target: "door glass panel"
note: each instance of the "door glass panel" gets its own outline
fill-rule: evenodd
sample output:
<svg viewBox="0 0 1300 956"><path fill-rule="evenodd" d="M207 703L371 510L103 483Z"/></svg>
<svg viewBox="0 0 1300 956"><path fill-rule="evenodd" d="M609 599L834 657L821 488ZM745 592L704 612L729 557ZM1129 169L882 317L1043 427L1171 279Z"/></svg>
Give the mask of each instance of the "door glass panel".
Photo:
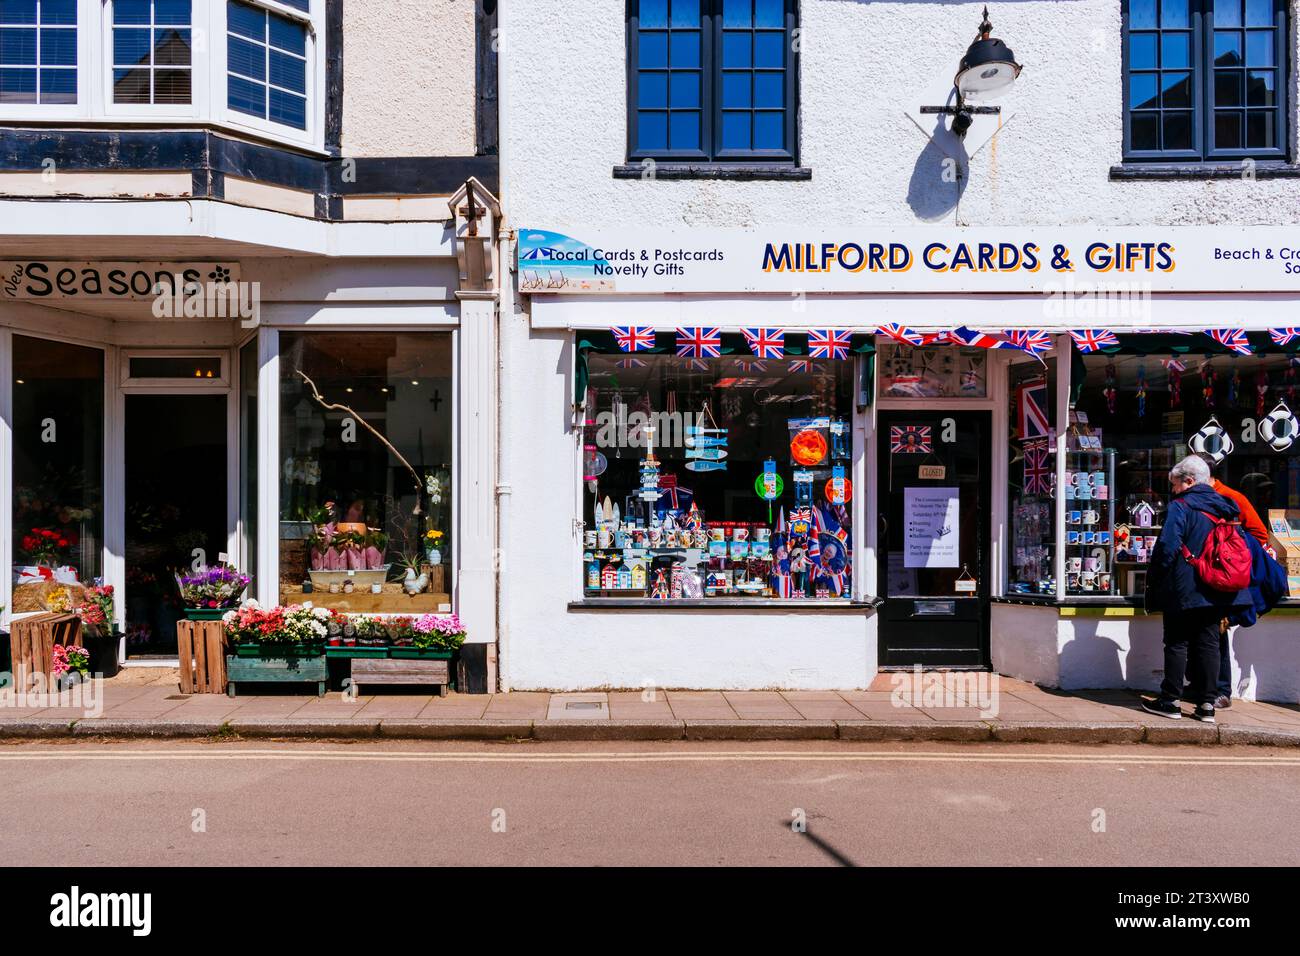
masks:
<svg viewBox="0 0 1300 956"><path fill-rule="evenodd" d="M258 344L255 338L240 349L239 357L240 367L239 410L240 460L239 478L241 533L241 557L239 568L252 577L254 592L257 586L257 523L258 425L257 387L258 383Z"/></svg>

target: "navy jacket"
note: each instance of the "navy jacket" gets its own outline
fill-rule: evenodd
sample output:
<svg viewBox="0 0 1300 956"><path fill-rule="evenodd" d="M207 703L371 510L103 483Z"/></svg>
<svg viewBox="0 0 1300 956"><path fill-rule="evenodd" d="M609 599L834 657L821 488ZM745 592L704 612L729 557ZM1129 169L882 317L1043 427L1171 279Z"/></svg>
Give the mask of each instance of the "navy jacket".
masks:
<svg viewBox="0 0 1300 956"><path fill-rule="evenodd" d="M1174 612L1215 607L1223 609L1226 616L1232 609L1249 607L1254 605L1249 587L1231 595L1203 585L1197 578L1194 570L1182 555L1182 545L1186 545L1192 554L1199 555L1213 524L1201 511L1228 520L1239 520L1239 509L1235 502L1219 494L1206 484L1198 484L1172 498L1148 569L1146 605L1148 609Z"/></svg>
<svg viewBox="0 0 1300 956"><path fill-rule="evenodd" d="M1267 553L1254 537L1246 534L1252 555L1252 582L1249 590L1252 600L1252 606L1234 608L1228 619L1230 625L1253 626L1259 616L1266 614L1282 599L1289 596L1289 583L1285 569Z"/></svg>

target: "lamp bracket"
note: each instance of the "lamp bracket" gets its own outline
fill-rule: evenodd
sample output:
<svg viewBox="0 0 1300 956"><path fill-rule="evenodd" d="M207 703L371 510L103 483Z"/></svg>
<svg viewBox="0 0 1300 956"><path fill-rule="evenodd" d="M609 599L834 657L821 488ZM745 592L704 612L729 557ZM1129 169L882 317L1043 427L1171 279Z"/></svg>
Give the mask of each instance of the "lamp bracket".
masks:
<svg viewBox="0 0 1300 956"><path fill-rule="evenodd" d="M962 111L973 115L1000 115L1001 107L997 105L983 105L977 106L963 105L961 106L920 106L920 113L924 115L956 115Z"/></svg>

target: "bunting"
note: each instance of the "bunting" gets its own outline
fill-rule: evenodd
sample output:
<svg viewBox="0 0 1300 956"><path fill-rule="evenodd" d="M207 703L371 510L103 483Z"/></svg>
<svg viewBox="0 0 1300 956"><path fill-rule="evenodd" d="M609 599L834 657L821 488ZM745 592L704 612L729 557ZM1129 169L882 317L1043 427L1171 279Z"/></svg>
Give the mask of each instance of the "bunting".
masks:
<svg viewBox="0 0 1300 956"><path fill-rule="evenodd" d="M613 327L612 333L621 352L635 352L648 350L654 347L655 332L652 327L628 326L624 327Z"/></svg>
<svg viewBox="0 0 1300 956"><path fill-rule="evenodd" d="M781 359L784 354L784 330L779 328L743 328L742 332L750 349L757 358L764 359Z"/></svg>
<svg viewBox="0 0 1300 956"><path fill-rule="evenodd" d="M1074 330L1067 332L1081 353L1090 353L1105 348L1119 346L1119 340L1113 331L1102 329L1085 329L1083 330Z"/></svg>
<svg viewBox="0 0 1300 956"><path fill-rule="evenodd" d="M1253 354L1244 329L1214 329L1205 332L1218 343L1236 353L1248 355Z"/></svg>
<svg viewBox="0 0 1300 956"><path fill-rule="evenodd" d="M848 330L812 330L808 333L809 353L811 358L817 358L841 360L846 359L849 351L851 334Z"/></svg>
<svg viewBox="0 0 1300 956"><path fill-rule="evenodd" d="M688 358L716 358L721 356L721 334L718 328L680 328L676 329L676 355Z"/></svg>

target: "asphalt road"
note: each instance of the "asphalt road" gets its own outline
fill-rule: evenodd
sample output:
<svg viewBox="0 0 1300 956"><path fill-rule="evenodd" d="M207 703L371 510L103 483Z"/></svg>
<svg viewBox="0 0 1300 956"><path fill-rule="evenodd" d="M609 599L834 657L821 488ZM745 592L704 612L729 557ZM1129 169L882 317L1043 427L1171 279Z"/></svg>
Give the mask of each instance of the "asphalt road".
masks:
<svg viewBox="0 0 1300 956"><path fill-rule="evenodd" d="M709 744L488 744L366 741L346 744L253 742L30 743L0 745L0 859L7 865L543 864L1012 865L1300 864L1300 752L1277 748L1101 747L835 743ZM790 823L801 811L807 831L795 832Z"/></svg>

